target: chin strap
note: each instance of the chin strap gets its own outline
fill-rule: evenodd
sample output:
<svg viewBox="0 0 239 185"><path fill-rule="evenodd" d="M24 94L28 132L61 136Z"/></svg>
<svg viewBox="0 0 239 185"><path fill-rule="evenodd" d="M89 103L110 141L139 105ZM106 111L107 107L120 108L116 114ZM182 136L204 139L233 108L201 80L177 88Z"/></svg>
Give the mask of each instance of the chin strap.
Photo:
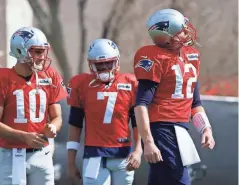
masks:
<svg viewBox="0 0 239 185"><path fill-rule="evenodd" d="M36 82L36 94L39 94L40 84L39 83L40 81L39 80L38 71L37 70L33 70L34 74L35 72ZM48 80L48 81L52 87L57 88L57 86L56 86L52 83L52 79L48 77L48 76L45 71L45 75L47 76Z"/></svg>
<svg viewBox="0 0 239 185"><path fill-rule="evenodd" d="M93 87L92 88L97 87L101 84L97 83L95 85L91 85L93 84L98 81L96 80L98 79L94 79L89 83L89 87Z"/></svg>
<svg viewBox="0 0 239 185"><path fill-rule="evenodd" d="M38 76L37 71L33 70L35 74L36 80L36 94L39 94L39 80Z"/></svg>

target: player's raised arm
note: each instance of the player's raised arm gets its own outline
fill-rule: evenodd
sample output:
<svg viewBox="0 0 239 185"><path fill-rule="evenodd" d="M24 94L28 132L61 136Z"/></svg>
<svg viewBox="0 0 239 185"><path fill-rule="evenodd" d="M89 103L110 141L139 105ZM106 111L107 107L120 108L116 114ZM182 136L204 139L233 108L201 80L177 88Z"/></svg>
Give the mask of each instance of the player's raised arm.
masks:
<svg viewBox="0 0 239 185"><path fill-rule="evenodd" d="M45 137L52 138L56 137L56 135L60 130L62 127L62 113L60 101L66 97L67 95L66 87L65 86L62 77L55 71L54 70L53 83L54 85L51 92L52 92L52 95L49 104L49 113L50 123L46 124L44 130Z"/></svg>
<svg viewBox="0 0 239 185"><path fill-rule="evenodd" d="M55 103L49 106L49 113L50 123L45 125L44 131L44 135L49 138L53 138L57 136L56 135L60 130L62 126L62 120L61 105L59 103Z"/></svg>

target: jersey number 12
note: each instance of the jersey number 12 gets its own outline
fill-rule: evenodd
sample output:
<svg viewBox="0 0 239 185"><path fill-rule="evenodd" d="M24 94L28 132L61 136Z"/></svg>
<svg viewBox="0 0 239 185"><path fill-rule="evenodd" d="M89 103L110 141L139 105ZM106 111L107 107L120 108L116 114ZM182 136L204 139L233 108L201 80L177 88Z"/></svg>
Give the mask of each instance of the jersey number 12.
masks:
<svg viewBox="0 0 239 185"><path fill-rule="evenodd" d="M183 75L181 71L180 67L177 63L177 65L173 65L171 69L175 71L176 79L175 91L173 95L172 93L172 98L191 98L193 97L192 84L193 82L197 82L197 77L196 68L190 63L184 65L184 69L185 73L189 72L189 71L191 68L194 74L194 77L190 77L187 82L186 87L186 94L185 96L182 92L183 86Z"/></svg>

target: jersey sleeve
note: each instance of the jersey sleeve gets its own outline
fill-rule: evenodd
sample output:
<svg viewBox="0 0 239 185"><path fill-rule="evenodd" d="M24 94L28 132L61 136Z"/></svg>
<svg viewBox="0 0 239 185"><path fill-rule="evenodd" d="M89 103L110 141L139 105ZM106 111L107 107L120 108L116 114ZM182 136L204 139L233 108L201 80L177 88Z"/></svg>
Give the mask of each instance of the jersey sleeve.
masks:
<svg viewBox="0 0 239 185"><path fill-rule="evenodd" d="M81 128L83 128L83 122L85 115L84 109L82 108L75 107L71 106L70 110L69 119L69 124L76 127Z"/></svg>
<svg viewBox="0 0 239 185"><path fill-rule="evenodd" d="M200 98L199 83L200 82L196 82L196 85L194 89L193 98L192 106L191 107L192 109L199 106L202 106L202 103Z"/></svg>
<svg viewBox="0 0 239 185"><path fill-rule="evenodd" d="M71 78L71 79L69 83L67 88L68 94L67 101L68 105L75 107L78 107L83 108L82 98L83 94L83 86L84 76L82 75L78 75Z"/></svg>
<svg viewBox="0 0 239 185"><path fill-rule="evenodd" d="M153 81L159 83L161 80L162 75L163 71L161 62L157 59L156 54L155 48L143 47L136 52L134 59L134 72L137 79L137 80L144 79Z"/></svg>
<svg viewBox="0 0 239 185"><path fill-rule="evenodd" d="M49 103L49 104L53 104L58 102L66 98L67 97L67 93L65 85L63 80L61 76L55 71L54 72L52 78L52 84L55 86L52 88L51 95L51 99Z"/></svg>
<svg viewBox="0 0 239 185"><path fill-rule="evenodd" d="M134 74L129 74L127 75L129 82L130 80L130 82L132 86L132 92L131 96L132 96L131 106L132 108L135 104L136 100L136 94L138 86L138 82Z"/></svg>
<svg viewBox="0 0 239 185"><path fill-rule="evenodd" d="M197 73L198 78L200 74L200 60L201 56L200 58L200 53L198 53L198 59L197 66L198 64Z"/></svg>
<svg viewBox="0 0 239 185"><path fill-rule="evenodd" d="M135 106L141 105L146 106L148 106L151 102L153 98L155 93L158 86L158 83L154 82L150 80L139 80L139 84L137 90L136 101Z"/></svg>
<svg viewBox="0 0 239 185"><path fill-rule="evenodd" d="M190 53L188 58L190 58L191 55L191 60L191 61L195 63L197 71L197 75L199 78L200 72L200 57L201 59L199 51L194 48L192 48L191 54Z"/></svg>

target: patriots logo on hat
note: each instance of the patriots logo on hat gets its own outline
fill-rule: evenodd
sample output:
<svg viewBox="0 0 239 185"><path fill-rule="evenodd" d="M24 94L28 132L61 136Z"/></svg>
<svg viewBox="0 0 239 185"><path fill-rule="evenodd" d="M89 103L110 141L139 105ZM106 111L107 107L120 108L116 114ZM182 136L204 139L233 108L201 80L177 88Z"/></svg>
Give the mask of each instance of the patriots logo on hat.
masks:
<svg viewBox="0 0 239 185"><path fill-rule="evenodd" d="M135 68L140 67L147 71L148 73L152 67L154 62L148 59L143 59L141 60L136 64Z"/></svg>

